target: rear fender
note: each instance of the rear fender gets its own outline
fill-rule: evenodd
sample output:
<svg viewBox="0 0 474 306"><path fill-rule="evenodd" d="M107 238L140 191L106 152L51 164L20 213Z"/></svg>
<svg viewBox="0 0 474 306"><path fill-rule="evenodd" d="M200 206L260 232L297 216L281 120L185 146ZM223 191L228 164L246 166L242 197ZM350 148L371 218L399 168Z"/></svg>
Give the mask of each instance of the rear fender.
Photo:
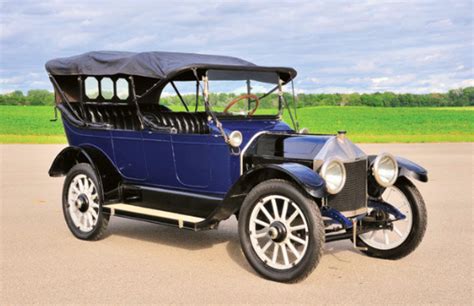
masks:
<svg viewBox="0 0 474 306"><path fill-rule="evenodd" d="M102 190L104 195L104 200L118 197L118 188L122 180L121 176L113 164L105 154L98 149L93 147L85 146L83 147L71 146L62 150L56 157L49 170L49 176L54 177L65 176L73 166L79 163L89 163L96 173Z"/></svg>
<svg viewBox="0 0 474 306"><path fill-rule="evenodd" d="M73 146L71 146L64 149L57 155L52 164L48 172L49 176L54 177L65 176L74 165L78 163L86 163L90 164L94 168L96 168L94 163L92 159L88 153L82 148Z"/></svg>

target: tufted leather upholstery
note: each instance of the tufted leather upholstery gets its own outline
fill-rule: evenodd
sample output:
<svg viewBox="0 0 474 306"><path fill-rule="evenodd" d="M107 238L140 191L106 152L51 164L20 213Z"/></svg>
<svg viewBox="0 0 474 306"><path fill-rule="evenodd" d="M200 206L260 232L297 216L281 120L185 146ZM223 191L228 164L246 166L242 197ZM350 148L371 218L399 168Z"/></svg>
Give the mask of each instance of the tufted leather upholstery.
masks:
<svg viewBox="0 0 474 306"><path fill-rule="evenodd" d="M152 121L159 126L170 127L176 128L178 133L209 134L209 127L207 123L207 118L206 113L199 113L177 112L158 112L156 113L143 113Z"/></svg>
<svg viewBox="0 0 474 306"><path fill-rule="evenodd" d="M93 123L107 123L111 125L116 129L133 130L140 130L140 123L134 109L127 105L120 105L116 106L110 105L85 105L85 114L88 120Z"/></svg>
<svg viewBox="0 0 474 306"><path fill-rule="evenodd" d="M177 112L170 111L165 107L156 104L144 105L140 106L142 114L157 125L164 127L175 127L178 133L187 133L204 134L209 133L209 128L207 122L207 115L203 112L199 113ZM84 109L87 121L94 123L106 123L112 125L114 129L135 130L140 130L140 124L134 105L109 105L85 104ZM70 104L79 111L79 103Z"/></svg>

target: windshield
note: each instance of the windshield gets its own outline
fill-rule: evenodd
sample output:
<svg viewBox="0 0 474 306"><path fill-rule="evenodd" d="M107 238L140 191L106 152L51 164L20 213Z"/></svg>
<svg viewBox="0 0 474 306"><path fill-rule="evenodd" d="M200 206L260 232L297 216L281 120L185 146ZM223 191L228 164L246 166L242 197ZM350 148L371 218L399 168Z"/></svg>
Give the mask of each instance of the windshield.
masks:
<svg viewBox="0 0 474 306"><path fill-rule="evenodd" d="M208 78L209 96L209 101L214 111L219 116L250 116L269 115L276 116L280 114L282 108L279 101L278 94L278 87L279 77L277 73L273 72L239 71L215 70L209 70L207 74Z"/></svg>

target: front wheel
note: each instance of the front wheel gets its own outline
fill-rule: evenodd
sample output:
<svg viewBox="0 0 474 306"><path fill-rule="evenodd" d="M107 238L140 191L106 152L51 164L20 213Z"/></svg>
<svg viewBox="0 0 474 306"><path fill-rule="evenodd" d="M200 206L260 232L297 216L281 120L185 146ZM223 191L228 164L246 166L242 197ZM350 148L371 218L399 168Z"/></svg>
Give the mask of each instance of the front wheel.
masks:
<svg viewBox="0 0 474 306"><path fill-rule="evenodd" d="M243 252L251 266L260 274L268 279L281 282L296 282L305 278L315 269L320 259L324 242L324 227L321 215L316 203L310 198L301 193L294 185L287 181L274 179L264 182L256 186L246 197L239 213L239 234Z"/></svg>
<svg viewBox="0 0 474 306"><path fill-rule="evenodd" d="M91 166L85 163L81 163L74 166L67 175L64 183L63 194L63 211L66 222L73 235L80 239L89 240L98 240L104 233L108 224L109 215L105 215L102 211L102 205L101 201L102 197L101 190L99 187L97 175Z"/></svg>
<svg viewBox="0 0 474 306"><path fill-rule="evenodd" d="M382 195L382 199L396 208L406 216L407 218L392 222L392 229L386 229L369 232L358 236L357 240L358 245L368 248L364 252L369 256L388 259L398 259L406 256L415 250L422 240L427 227L427 214L424 201L420 193L414 185L407 179L402 177L397 180L394 186L388 187Z"/></svg>

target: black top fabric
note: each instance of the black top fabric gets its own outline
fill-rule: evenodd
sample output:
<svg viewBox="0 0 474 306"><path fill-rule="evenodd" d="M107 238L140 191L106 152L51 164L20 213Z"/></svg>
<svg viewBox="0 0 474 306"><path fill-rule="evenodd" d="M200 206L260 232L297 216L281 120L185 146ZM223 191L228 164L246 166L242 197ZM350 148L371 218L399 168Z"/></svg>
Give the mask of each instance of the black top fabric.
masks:
<svg viewBox="0 0 474 306"><path fill-rule="evenodd" d="M253 70L274 71L285 75L284 80L286 82L292 79L296 75L296 71L291 68L277 67L262 67L238 58L225 56L208 55L187 53L163 52L144 52L140 53L112 51L94 51L75 56L50 60L45 65L48 72L53 75L93 75L97 76L122 74L147 77L151 78L162 79L170 77L175 73L193 68L202 69L212 69Z"/></svg>

